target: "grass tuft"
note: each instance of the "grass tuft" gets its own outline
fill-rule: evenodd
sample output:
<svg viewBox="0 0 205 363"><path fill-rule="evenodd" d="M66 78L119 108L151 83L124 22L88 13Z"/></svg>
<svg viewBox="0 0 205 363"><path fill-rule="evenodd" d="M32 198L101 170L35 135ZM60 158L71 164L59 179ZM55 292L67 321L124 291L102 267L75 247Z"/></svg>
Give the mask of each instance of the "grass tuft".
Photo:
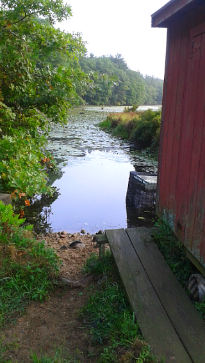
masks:
<svg viewBox="0 0 205 363"><path fill-rule="evenodd" d="M174 234L167 223L163 222L160 219L157 223L158 227L158 231L154 234L153 238L169 266L178 280L179 282L186 291L189 296L189 292L187 288L188 281L191 275L199 272L186 256L186 252L184 247L179 241ZM205 302L194 302L194 304L199 313L205 321Z"/></svg>
<svg viewBox="0 0 205 363"><path fill-rule="evenodd" d="M125 362L123 363L141 362L152 363L157 362L156 358L151 355L149 347L143 340L141 332L138 324L135 320L135 317L130 308L124 288L119 275L112 254L107 252L106 256L101 261L97 260L97 256L92 255L85 267L86 271L94 274L94 280L98 281L97 285L97 289L91 289L88 304L82 309L81 317L89 332L92 344L99 347L99 356L98 363L110 363ZM142 360L144 349L147 353L146 359Z"/></svg>
<svg viewBox="0 0 205 363"><path fill-rule="evenodd" d="M32 231L32 226L22 227L19 225L25 220L20 220L14 215L11 205L6 206L0 201L0 326L11 318L15 319L19 313L23 311L26 305L33 300L38 300L42 301L52 289L54 282L59 270L59 260L53 249L46 247L44 242L38 242L33 238Z"/></svg>

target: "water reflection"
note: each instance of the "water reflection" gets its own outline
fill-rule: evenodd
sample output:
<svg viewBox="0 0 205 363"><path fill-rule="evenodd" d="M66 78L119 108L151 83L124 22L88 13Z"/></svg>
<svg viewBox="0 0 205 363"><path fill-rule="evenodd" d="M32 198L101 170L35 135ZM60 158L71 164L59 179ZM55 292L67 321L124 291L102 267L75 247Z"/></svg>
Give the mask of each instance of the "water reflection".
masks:
<svg viewBox="0 0 205 363"><path fill-rule="evenodd" d="M130 170L134 169L128 158L125 161L125 156L117 158L114 153L108 153L100 151L94 151L87 155L83 163L70 167L68 166L63 169L64 173L63 177L54 184L59 188L61 194L52 206L52 214L49 218L49 223L51 224L54 231L65 230L71 232L78 231L83 228L88 232L94 233L100 229L127 227L126 214L125 198Z"/></svg>
<svg viewBox="0 0 205 363"><path fill-rule="evenodd" d="M126 203L125 201L130 171L138 169L142 171L156 172L157 168L156 162L148 161L142 156L137 155L133 150L128 143L111 136L100 130L97 124L106 117L106 110L97 110L94 106L94 112L90 106L88 111L79 109L73 111L70 116L68 124L64 127L54 125L51 130L48 148L54 155L62 172L57 176L50 174L50 183L60 191L55 196L47 202L45 197L42 202L37 201L32 204L33 212L35 209L34 221L36 221L36 230L44 232L51 230L56 231L64 230L68 232L73 232L80 231L82 227L87 232L96 233L99 229L116 228L123 228L127 227ZM140 221L136 215L134 216L129 216L129 220L135 218L135 224ZM32 222L32 213L31 213L29 222Z"/></svg>

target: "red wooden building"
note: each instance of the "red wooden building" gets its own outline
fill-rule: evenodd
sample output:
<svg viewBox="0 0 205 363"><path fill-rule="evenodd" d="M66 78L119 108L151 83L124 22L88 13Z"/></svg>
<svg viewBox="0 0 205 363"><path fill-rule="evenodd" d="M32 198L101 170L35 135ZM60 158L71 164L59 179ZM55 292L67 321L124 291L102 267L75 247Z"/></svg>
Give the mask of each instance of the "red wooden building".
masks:
<svg viewBox="0 0 205 363"><path fill-rule="evenodd" d="M196 264L201 271L205 274L205 0L171 0L163 7L152 15L152 26L167 28L167 48L164 87L162 111L162 123L160 147L157 204L157 211L159 216L168 221L174 232L187 249L189 258Z"/></svg>

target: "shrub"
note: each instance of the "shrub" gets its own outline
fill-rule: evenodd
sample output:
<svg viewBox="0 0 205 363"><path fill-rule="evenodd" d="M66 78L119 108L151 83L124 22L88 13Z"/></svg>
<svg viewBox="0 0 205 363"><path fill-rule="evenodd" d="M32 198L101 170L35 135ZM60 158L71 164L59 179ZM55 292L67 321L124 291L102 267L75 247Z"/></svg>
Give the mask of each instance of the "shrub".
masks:
<svg viewBox="0 0 205 363"><path fill-rule="evenodd" d="M120 137L124 139L135 141L138 149L151 148L152 151L157 150L159 146L160 133L161 117L161 111L155 111L149 110L142 112L131 112L130 109L123 113L113 113L108 115L106 120L99 124L100 127L105 130L110 131L115 135Z"/></svg>
<svg viewBox="0 0 205 363"><path fill-rule="evenodd" d="M161 117L157 116L151 119L149 116L146 120L143 115L138 122L136 128L133 133L132 135L132 139L136 141L140 147L141 148L146 148L151 146L154 139L156 135L157 130L160 128L160 118Z"/></svg>
<svg viewBox="0 0 205 363"><path fill-rule="evenodd" d="M32 226L23 227L19 226L26 220L23 219L19 220L18 216L14 215L11 205L6 206L0 201L0 324L11 317L14 312L23 310L26 304L33 300L43 300L53 288L53 284L59 270L59 260L53 249L47 248L43 242L38 242L33 238L32 231Z"/></svg>

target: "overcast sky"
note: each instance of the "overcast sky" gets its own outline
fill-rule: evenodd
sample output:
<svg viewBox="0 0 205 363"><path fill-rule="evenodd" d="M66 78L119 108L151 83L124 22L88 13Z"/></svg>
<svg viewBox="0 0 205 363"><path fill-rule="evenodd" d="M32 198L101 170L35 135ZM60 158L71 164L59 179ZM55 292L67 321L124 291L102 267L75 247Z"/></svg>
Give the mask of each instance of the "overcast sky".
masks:
<svg viewBox="0 0 205 363"><path fill-rule="evenodd" d="M60 29L71 33L76 32L82 33L82 37L86 44L88 54L92 53L96 56L121 54L127 63L130 69L141 72L143 74L157 77L163 79L164 77L165 52L166 46L166 29L158 28L151 28L151 15L169 1L167 0L96 0L63 0L71 6L73 15L68 21L64 22L59 25Z"/></svg>

